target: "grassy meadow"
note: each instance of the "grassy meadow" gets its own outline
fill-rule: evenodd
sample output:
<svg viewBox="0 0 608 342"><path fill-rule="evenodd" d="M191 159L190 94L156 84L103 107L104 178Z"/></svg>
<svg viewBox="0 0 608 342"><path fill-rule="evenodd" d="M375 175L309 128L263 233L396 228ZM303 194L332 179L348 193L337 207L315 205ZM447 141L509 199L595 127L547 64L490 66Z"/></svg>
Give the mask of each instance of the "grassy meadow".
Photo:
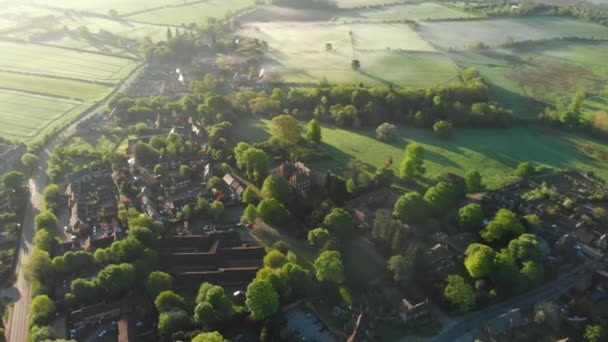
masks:
<svg viewBox="0 0 608 342"><path fill-rule="evenodd" d="M575 169L595 172L600 177L608 180L608 161L601 158L602 153L608 153L608 147L600 141L582 136L555 131L532 128L490 129L457 129L453 139L439 139L431 131L409 127L399 127L399 138L391 143L385 143L375 139L375 129L371 128L352 130L347 130L332 126L324 125L322 130L323 142L321 148L330 158L312 163L313 167L331 170L341 170L350 159L359 159L368 166L370 171L383 164L391 156L397 168L403 157L405 146L413 142L421 144L425 150L425 166L428 178L433 178L447 172L453 172L461 175L474 168L482 173L485 184L493 189L512 179L511 173L520 161L529 161L559 169ZM253 141L262 141L268 137L268 121L251 120L237 126L236 136Z"/></svg>
<svg viewBox="0 0 608 342"><path fill-rule="evenodd" d="M9 89L40 94L44 94L49 96L64 97L76 99L82 101L95 101L101 99L111 91L109 87L92 83L43 77L5 72L0 72L0 88Z"/></svg>
<svg viewBox="0 0 608 342"><path fill-rule="evenodd" d="M341 20L343 21L366 20L432 20L442 19L465 18L475 17L471 14L434 3L426 2L421 3L407 4L400 4L378 8L368 9L363 9L347 13Z"/></svg>
<svg viewBox="0 0 608 342"><path fill-rule="evenodd" d="M520 41L574 37L593 39L608 39L608 27L597 24L574 20L548 16L538 16L536 17L525 17L464 21L451 21L421 22L419 31L423 37L434 45L446 49L466 49L479 42L495 47L500 45L511 39L516 42Z"/></svg>
<svg viewBox="0 0 608 342"><path fill-rule="evenodd" d="M164 8L160 8L143 12L133 15L129 15L125 16L126 19L150 23L168 25L178 25L183 23L187 24L192 23L205 23L208 17L220 18L224 18L228 13L244 9L252 6L253 0L208 0L210 1L188 3L188 4L176 6L168 6Z"/></svg>

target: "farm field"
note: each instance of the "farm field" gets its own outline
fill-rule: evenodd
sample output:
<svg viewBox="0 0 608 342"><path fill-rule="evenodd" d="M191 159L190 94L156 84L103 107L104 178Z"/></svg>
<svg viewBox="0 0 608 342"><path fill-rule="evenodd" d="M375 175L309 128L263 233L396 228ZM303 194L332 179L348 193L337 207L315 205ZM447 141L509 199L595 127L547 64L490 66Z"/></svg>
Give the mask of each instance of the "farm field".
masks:
<svg viewBox="0 0 608 342"><path fill-rule="evenodd" d="M112 9L118 12L119 15L122 15L138 11L142 11L165 6L179 5L185 2L182 0L148 0L144 1L138 0L89 0L85 1L79 0L34 0L34 4L37 4L72 10L92 12L102 14L106 14Z"/></svg>
<svg viewBox="0 0 608 342"><path fill-rule="evenodd" d="M51 78L4 72L0 72L0 88L18 90L24 92L29 92L54 96L78 99L82 101L93 101L101 99L111 91L111 87L91 83Z"/></svg>
<svg viewBox="0 0 608 342"><path fill-rule="evenodd" d="M185 5L175 6L147 11L133 15L129 15L125 16L126 19L156 24L173 25L196 23L205 23L208 17L222 18L229 12L243 9L248 7L252 7L253 2L250 0L209 0L207 1L198 1Z"/></svg>
<svg viewBox="0 0 608 342"><path fill-rule="evenodd" d="M85 53L64 49L32 44L24 44L5 42L0 42L0 51L11 51L11 54L3 54L0 58L0 69L26 73L42 74L51 76L81 79L92 81L117 83L134 69L137 63L132 60L90 53Z"/></svg>
<svg viewBox="0 0 608 342"><path fill-rule="evenodd" d="M0 136L27 142L36 138L52 127L56 123L66 121L76 116L92 104L72 100L33 95L27 93L4 90L0 90L0 101L3 105L0 111Z"/></svg>
<svg viewBox="0 0 608 342"><path fill-rule="evenodd" d="M339 8L352 8L368 6L394 4L405 3L409 0L333 0Z"/></svg>
<svg viewBox="0 0 608 342"><path fill-rule="evenodd" d="M496 98L514 110L515 115L524 117L535 116L543 110L544 104L538 109L539 101L551 104L563 97L571 97L574 91L579 88L594 90L604 89L608 66L602 58L608 54L608 44L595 42L585 42L551 41L537 44L529 44L512 49L497 49L458 51L449 54L459 63L468 67L474 67L481 73L489 84Z"/></svg>
<svg viewBox="0 0 608 342"><path fill-rule="evenodd" d="M482 42L492 47L498 46L506 42L508 38L512 38L515 42L520 41L572 37L595 39L608 39L608 27L586 22L547 16L539 17L530 17L484 20L433 22L421 22L419 30L420 34L434 45L446 49L460 49L467 48L476 43Z"/></svg>
<svg viewBox="0 0 608 342"><path fill-rule="evenodd" d="M419 20L436 19L469 18L474 16L466 12L457 10L434 3L418 3L414 4L401 4L379 8L369 9L364 9L350 13L340 20L346 21L357 20Z"/></svg>
<svg viewBox="0 0 608 342"><path fill-rule="evenodd" d="M510 174L519 161L529 161L555 168L570 168L594 172L603 179L608 179L608 160L601 157L602 153L608 153L608 147L601 142L580 136L556 131L527 128L514 128L506 130L480 129L458 129L452 139L445 140L438 138L427 130L408 127L399 127L400 135L395 142L388 144L375 139L375 132L373 128L352 131L325 125L322 132L323 136L322 148L332 159L314 166L326 169L337 169L343 167L349 159L357 158L369 166L370 171L383 164L391 156L397 167L401 161L407 143L416 142L425 148L425 166L427 170L427 177L433 178L446 172L453 172L461 175L472 169L479 169L483 176L485 184L494 189L510 179ZM267 129L268 121L253 121L237 126L237 134L240 138L261 141L268 137Z"/></svg>
<svg viewBox="0 0 608 342"><path fill-rule="evenodd" d="M288 82L316 82L325 77L331 82L363 82L367 84L394 84L424 87L453 80L458 74L458 66L448 58L435 52L434 48L419 37L407 24L366 24L338 25L319 23L280 23L261 23L249 24L237 34L262 39L269 43L271 59L264 64L267 77L275 77ZM352 70L350 63L353 58L358 59L362 65L359 71ZM326 43L331 44L331 51L326 50ZM387 39L378 40L379 35Z"/></svg>

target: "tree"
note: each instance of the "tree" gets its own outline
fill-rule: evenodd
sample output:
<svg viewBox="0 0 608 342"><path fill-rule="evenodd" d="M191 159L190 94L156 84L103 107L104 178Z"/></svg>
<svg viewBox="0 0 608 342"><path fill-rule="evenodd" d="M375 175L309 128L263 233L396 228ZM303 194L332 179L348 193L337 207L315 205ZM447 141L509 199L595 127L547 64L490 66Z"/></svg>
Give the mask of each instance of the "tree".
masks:
<svg viewBox="0 0 608 342"><path fill-rule="evenodd" d="M188 329L192 323L190 317L186 311L177 309L179 310L174 310L160 313L159 317L158 328L159 331L162 335L169 336L174 333L179 331L183 331Z"/></svg>
<svg viewBox="0 0 608 342"><path fill-rule="evenodd" d="M204 301L197 304L194 310L194 321L201 325L205 328L209 328L216 323L216 316L215 311L213 307L209 302Z"/></svg>
<svg viewBox="0 0 608 342"><path fill-rule="evenodd" d="M475 203L471 203L459 209L458 216L459 223L461 227L472 231L477 232L482 225L484 217L483 211L480 205Z"/></svg>
<svg viewBox="0 0 608 342"><path fill-rule="evenodd" d="M289 115L282 114L277 116L272 119L270 129L270 133L273 139L277 141L282 145L288 146L297 144L298 140L299 140L302 133L302 129L299 123L293 116Z"/></svg>
<svg viewBox="0 0 608 342"><path fill-rule="evenodd" d="M146 290L151 297L156 298L161 292L171 290L172 286L172 279L171 275L161 271L152 271L148 276L146 280L145 285Z"/></svg>
<svg viewBox="0 0 608 342"><path fill-rule="evenodd" d="M50 232L54 236L59 228L59 222L56 216L49 210L43 210L34 218L36 230L44 229Z"/></svg>
<svg viewBox="0 0 608 342"><path fill-rule="evenodd" d="M26 168L26 169L31 171L38 162L38 157L35 155L31 153L25 153L21 158L21 162Z"/></svg>
<svg viewBox="0 0 608 342"><path fill-rule="evenodd" d="M321 227L317 228L316 228L309 231L307 236L309 244L310 244L318 249L319 249L328 242L330 238L330 234L328 230Z"/></svg>
<svg viewBox="0 0 608 342"><path fill-rule="evenodd" d="M529 162L523 162L519 164L518 165L514 172L514 175L518 177L524 178L528 178L533 175L534 175L535 171L535 169L533 165Z"/></svg>
<svg viewBox="0 0 608 342"><path fill-rule="evenodd" d="M508 235L515 236L521 235L525 230L518 218L516 214L506 209L500 209L489 223L484 230L481 231L481 235L484 240L491 242L498 240Z"/></svg>
<svg viewBox="0 0 608 342"><path fill-rule="evenodd" d="M35 247L47 252L51 252L55 243L54 237L47 232L49 231L43 230L38 230L35 234L33 241Z"/></svg>
<svg viewBox="0 0 608 342"><path fill-rule="evenodd" d="M325 46L326 51L331 51L333 49L333 45L330 43L326 43Z"/></svg>
<svg viewBox="0 0 608 342"><path fill-rule="evenodd" d="M322 132L321 127L317 121L317 120L313 119L308 122L306 131L305 136L307 140L316 144L320 143L322 139Z"/></svg>
<svg viewBox="0 0 608 342"><path fill-rule="evenodd" d="M246 143L241 142L237 144L234 150L237 167L242 170L245 171L248 177L256 182L260 182L265 178L268 173L270 160L268 156L265 152Z"/></svg>
<svg viewBox="0 0 608 342"><path fill-rule="evenodd" d="M495 256L493 266L492 277L496 284L508 292L513 292L518 289L518 286L520 282L520 277L518 268L515 261L515 258L508 249L501 249Z"/></svg>
<svg viewBox="0 0 608 342"><path fill-rule="evenodd" d="M281 273L286 286L288 287L288 291L292 291L296 296L305 296L309 293L312 286L312 281L310 273L308 270L303 268L294 262L289 262L282 266L280 273Z"/></svg>
<svg viewBox="0 0 608 342"><path fill-rule="evenodd" d="M248 285L246 293L246 304L253 316L257 320L263 320L271 316L277 312L279 307L279 296L271 284L266 280L261 280L255 279Z"/></svg>
<svg viewBox="0 0 608 342"><path fill-rule="evenodd" d="M133 288L135 285L135 268L130 264L124 263L117 265L115 264L109 265L99 272L97 279L98 284L104 291L108 295L112 297L123 293L127 290Z"/></svg>
<svg viewBox="0 0 608 342"><path fill-rule="evenodd" d="M229 340L225 339L219 332L215 331L213 332L209 332L201 333L194 337L191 342L229 342Z"/></svg>
<svg viewBox="0 0 608 342"><path fill-rule="evenodd" d="M209 209L214 221L219 221L222 216L224 212L225 208L223 203L219 201L215 201L210 205L210 209Z"/></svg>
<svg viewBox="0 0 608 342"><path fill-rule="evenodd" d="M240 221L248 223L253 223L258 216L258 213L256 208L253 204L249 204L244 211Z"/></svg>
<svg viewBox="0 0 608 342"><path fill-rule="evenodd" d="M544 276L544 270L542 264L534 261L528 261L524 262L520 272L527 286L531 288L539 285L543 282Z"/></svg>
<svg viewBox="0 0 608 342"><path fill-rule="evenodd" d="M414 268L413 259L400 255L394 255L388 260L387 265L387 269L393 273L393 278L397 284L406 285L406 282L412 280L413 276Z"/></svg>
<svg viewBox="0 0 608 342"><path fill-rule="evenodd" d="M250 186L248 186L245 190L242 195L242 199L243 203L254 205L258 204L260 200L260 196L258 195L257 191Z"/></svg>
<svg viewBox="0 0 608 342"><path fill-rule="evenodd" d="M482 278L490 276L494 266L495 251L490 247L482 244L474 243L467 247L465 252L466 256L464 263L469 275L474 278Z"/></svg>
<svg viewBox="0 0 608 342"><path fill-rule="evenodd" d="M351 62L351 68L354 70L359 70L361 66L361 64L359 60L357 59L353 59Z"/></svg>
<svg viewBox="0 0 608 342"><path fill-rule="evenodd" d="M12 170L3 177L3 183L6 189L10 190L14 190L16 191L22 189L23 186L25 182L25 175L21 172Z"/></svg>
<svg viewBox="0 0 608 342"><path fill-rule="evenodd" d="M267 253L263 259L263 263L265 267L269 267L273 269L279 268L283 266L284 264L288 262L288 261L285 255L278 250L274 249Z"/></svg>
<svg viewBox="0 0 608 342"><path fill-rule="evenodd" d="M154 302L159 312L168 312L175 309L182 309L185 307L185 303L184 298L169 290L167 290L159 293Z"/></svg>
<svg viewBox="0 0 608 342"><path fill-rule="evenodd" d="M446 285L444 289L444 298L451 304L459 309L460 311L465 312L471 310L475 305L475 293L472 287L468 284L465 281L461 276L457 275L449 275L446 281Z"/></svg>
<svg viewBox="0 0 608 342"><path fill-rule="evenodd" d="M273 198L282 204L285 204L287 201L289 193L289 185L286 179L282 176L274 174L269 176L265 179L261 190L263 195L269 198Z"/></svg>
<svg viewBox="0 0 608 342"><path fill-rule="evenodd" d="M59 209L60 206L63 201L63 196L60 192L60 187L56 184L49 184L44 190L42 194L44 206L48 209L54 212Z"/></svg>
<svg viewBox="0 0 608 342"><path fill-rule="evenodd" d="M607 336L605 329L602 325L596 324L592 324L594 325L588 325L585 327L584 338L586 342L602 342L606 340Z"/></svg>
<svg viewBox="0 0 608 342"><path fill-rule="evenodd" d="M454 206L460 198L458 198L455 187L453 184L442 181L431 187L425 192L424 199L431 211L434 215L439 217L446 214L447 210Z"/></svg>
<svg viewBox="0 0 608 342"><path fill-rule="evenodd" d="M326 281L331 283L338 284L342 283L345 279L343 269L343 265L341 259L341 254L336 251L323 251L315 261L314 264L316 272L316 278L322 282Z"/></svg>
<svg viewBox="0 0 608 342"><path fill-rule="evenodd" d="M400 197L395 204L393 212L394 217L406 223L417 223L421 222L428 217L429 208L427 204L419 193L415 192L408 192Z"/></svg>
<svg viewBox="0 0 608 342"><path fill-rule="evenodd" d="M46 295L40 295L33 298L30 305L30 316L33 322L40 325L47 324L51 323L56 311L56 307L53 301Z"/></svg>
<svg viewBox="0 0 608 342"><path fill-rule="evenodd" d="M453 134L453 126L450 122L442 120L440 120L433 125L433 130L436 135L441 138L448 138L452 136Z"/></svg>
<svg viewBox="0 0 608 342"><path fill-rule="evenodd" d="M395 174L392 168L387 166L382 166L378 168L377 169L374 174L374 179L377 185L382 186L387 186L391 184L395 176Z"/></svg>
<svg viewBox="0 0 608 342"><path fill-rule="evenodd" d="M393 124L386 122L378 126L376 130L376 138L382 141L386 141L386 142L395 140L397 136L397 127Z"/></svg>
<svg viewBox="0 0 608 342"><path fill-rule="evenodd" d="M48 325L42 326L37 325L33 324L30 329L30 332L28 337L28 341L30 340L33 342L42 342L46 341L53 340L55 334L53 327ZM60 342L62 341L57 340L53 341Z"/></svg>
<svg viewBox="0 0 608 342"><path fill-rule="evenodd" d="M99 297L99 289L97 285L94 281L79 278L72 281L70 287L71 291L76 299L81 301L84 303L91 303L96 301Z"/></svg>
<svg viewBox="0 0 608 342"><path fill-rule="evenodd" d="M334 208L324 219L324 224L332 234L340 238L344 238L348 237L353 230L353 218L347 210L340 208Z"/></svg>
<svg viewBox="0 0 608 342"><path fill-rule="evenodd" d="M49 253L40 249L35 247L30 254L26 260L24 267L24 275L27 279L31 280L38 279L36 280L48 279L52 275L53 269L53 265Z"/></svg>
<svg viewBox="0 0 608 342"><path fill-rule="evenodd" d="M468 172L465 176L465 180L466 188L468 193L474 193L483 190L483 188L481 176L479 172L475 170L473 170Z"/></svg>
<svg viewBox="0 0 608 342"><path fill-rule="evenodd" d="M135 151L134 153L136 161L141 165L151 165L157 160L159 156L159 152L150 145L145 143L139 142L135 147Z"/></svg>
<svg viewBox="0 0 608 342"><path fill-rule="evenodd" d="M180 165L180 167L179 171L181 176L190 176L191 172L191 170L189 166L187 165Z"/></svg>
<svg viewBox="0 0 608 342"><path fill-rule="evenodd" d="M509 241L508 249L518 261L522 263L528 261L539 261L542 257L542 252L540 244L535 235L531 234L522 234L516 239Z"/></svg>
<svg viewBox="0 0 608 342"><path fill-rule="evenodd" d="M267 223L274 226L284 224L289 218L289 213L285 207L274 198L263 200L258 204L257 211L259 217L261 218Z"/></svg>
<svg viewBox="0 0 608 342"><path fill-rule="evenodd" d="M405 157L401 164L400 169L400 175L401 179L410 180L425 173L425 170L423 166L424 156L424 152L423 147L415 143L411 143L407 145L405 152Z"/></svg>

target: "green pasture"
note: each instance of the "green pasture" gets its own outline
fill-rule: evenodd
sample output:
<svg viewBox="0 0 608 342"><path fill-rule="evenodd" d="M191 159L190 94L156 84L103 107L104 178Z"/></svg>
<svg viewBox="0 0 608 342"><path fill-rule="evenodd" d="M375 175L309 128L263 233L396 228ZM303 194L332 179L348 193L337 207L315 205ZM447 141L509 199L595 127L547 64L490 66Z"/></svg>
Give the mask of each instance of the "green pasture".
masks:
<svg viewBox="0 0 608 342"><path fill-rule="evenodd" d="M68 97L85 101L93 101L100 100L112 90L110 87L87 82L83 82L43 77L5 72L0 72L0 88L7 89L12 89L24 92L30 92L40 94L45 94L51 96Z"/></svg>
<svg viewBox="0 0 608 342"><path fill-rule="evenodd" d="M600 161L601 152L608 153L608 148L604 143L582 136L549 130L543 130L534 128L488 129L457 129L454 138L445 140L438 138L428 130L406 127L399 127L399 137L395 142L385 143L375 139L375 129L368 128L351 131L332 126L324 125L322 130L323 142L321 148L331 159L321 162L312 163L315 168L341 170L350 159L360 159L372 170L384 164L388 158L392 157L397 168L401 161L407 144L413 142L421 144L425 150L425 167L429 178L436 177L446 172L453 172L461 175L472 169L480 170L487 185L493 189L513 178L509 175L520 161L530 161L558 169L568 168L595 172L599 176L608 180L608 161ZM267 129L268 121L256 121L252 120L237 126L236 136L241 140L261 141L268 137Z"/></svg>
<svg viewBox="0 0 608 342"><path fill-rule="evenodd" d="M363 20L429 20L443 19L462 18L469 18L474 16L466 12L450 8L439 4L428 2L423 3L407 4L400 4L378 8L357 10L347 14L342 20L346 21Z"/></svg>
<svg viewBox="0 0 608 342"><path fill-rule="evenodd" d="M0 136L21 141L28 141L36 138L54 126L58 124L72 119L92 104L77 101L27 94L27 93L4 90L0 90L0 103L2 103L0 110Z"/></svg>
<svg viewBox="0 0 608 342"><path fill-rule="evenodd" d="M503 44L510 38L514 41L519 41L574 37L593 39L608 39L608 27L597 24L580 21L549 16L538 16L534 17L527 17L462 21L452 21L420 22L419 31L424 38L436 46L446 49L465 49L478 42L482 42L493 47Z"/></svg>
<svg viewBox="0 0 608 342"><path fill-rule="evenodd" d="M393 84L423 87L451 81L458 75L458 66L447 57L435 52L432 46L422 40L407 24L363 24L341 25L314 23L291 23L259 23L247 26L238 32L238 35L258 38L267 41L270 48L269 59L264 62L266 77L291 82L317 82L325 77L331 82L340 83L361 82L372 85L381 84ZM352 59L358 59L361 64L360 70L356 71L351 68ZM332 44L331 51L326 50L326 43ZM377 37L384 37L380 41Z"/></svg>
<svg viewBox="0 0 608 342"><path fill-rule="evenodd" d="M408 2L408 0L333 0L339 8L353 8L369 6L397 4L404 3Z"/></svg>
<svg viewBox="0 0 608 342"><path fill-rule="evenodd" d="M184 3L184 0L148 0L144 1L138 0L36 0L37 3L67 10L71 10L91 12L102 14L107 14L112 9L118 12L119 15L124 15L132 12L149 10L160 7L180 5Z"/></svg>
<svg viewBox="0 0 608 342"><path fill-rule="evenodd" d="M591 121L593 120L595 113L599 111L603 111L608 112L608 97L602 97L594 96L584 101L581 110L582 115L584 120Z"/></svg>
<svg viewBox="0 0 608 342"><path fill-rule="evenodd" d="M189 4L156 9L136 14L137 15L127 16L128 20L134 20L149 23L169 25L174 25L196 23L198 24L206 22L207 18L211 17L218 18L224 18L230 12L232 12L253 6L253 0L210 0L202 2L196 2Z"/></svg>
<svg viewBox="0 0 608 342"><path fill-rule="evenodd" d="M0 69L18 72L41 74L60 77L74 78L93 81L118 82L125 77L137 66L135 61L110 56L81 52L65 49L32 44L23 44L8 42L0 42L0 50L5 52L0 57Z"/></svg>

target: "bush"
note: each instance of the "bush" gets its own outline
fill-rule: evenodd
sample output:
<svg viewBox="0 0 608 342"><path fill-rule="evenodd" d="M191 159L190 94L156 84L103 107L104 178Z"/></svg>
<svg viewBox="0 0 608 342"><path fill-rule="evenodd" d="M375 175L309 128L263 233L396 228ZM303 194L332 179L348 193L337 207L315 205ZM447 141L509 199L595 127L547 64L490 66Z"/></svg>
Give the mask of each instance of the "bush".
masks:
<svg viewBox="0 0 608 342"><path fill-rule="evenodd" d="M394 141L397 135L397 128L395 125L385 122L377 127L376 132L376 138L382 141Z"/></svg>
<svg viewBox="0 0 608 342"><path fill-rule="evenodd" d="M450 122L442 120L437 122L433 125L433 129L436 135L442 138L447 138L452 136L453 134L453 126Z"/></svg>

